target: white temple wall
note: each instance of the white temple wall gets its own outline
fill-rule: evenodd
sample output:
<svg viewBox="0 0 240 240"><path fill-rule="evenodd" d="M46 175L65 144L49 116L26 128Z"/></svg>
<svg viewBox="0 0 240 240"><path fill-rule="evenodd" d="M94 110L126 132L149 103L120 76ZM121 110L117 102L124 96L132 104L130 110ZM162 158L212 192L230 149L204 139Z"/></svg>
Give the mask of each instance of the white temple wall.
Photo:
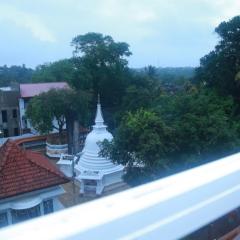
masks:
<svg viewBox="0 0 240 240"><path fill-rule="evenodd" d="M112 184L118 183L122 181L123 171L118 171L120 172L115 172L104 176L103 178L103 182L104 186L108 186Z"/></svg>

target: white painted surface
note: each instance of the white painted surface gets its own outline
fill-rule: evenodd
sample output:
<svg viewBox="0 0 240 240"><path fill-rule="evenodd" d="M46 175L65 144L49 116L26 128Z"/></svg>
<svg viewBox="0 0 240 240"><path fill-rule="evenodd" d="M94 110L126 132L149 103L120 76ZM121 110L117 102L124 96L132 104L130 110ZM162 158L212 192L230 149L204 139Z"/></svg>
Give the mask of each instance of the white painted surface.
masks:
<svg viewBox="0 0 240 240"><path fill-rule="evenodd" d="M97 239L119 239L123 240L136 239L162 239L167 240L178 239L187 235L222 216L232 210L240 206L240 154L236 154L231 156L184 172L120 193L68 209L60 212L9 228L6 228L0 231L0 239L72 239L86 240Z"/></svg>
<svg viewBox="0 0 240 240"><path fill-rule="evenodd" d="M29 203L29 208L34 203L34 199L36 199L36 202L39 198L41 202L45 200L45 199L52 198L56 197L66 192L64 190L61 186L54 186L54 187L43 189L26 193L0 200L0 211L2 211L6 209L10 209L15 206L19 206L22 204L24 204L23 208L27 208L27 204Z"/></svg>
<svg viewBox="0 0 240 240"><path fill-rule="evenodd" d="M46 155L53 158L60 158L61 156L61 154L67 154L68 152L68 144L57 145L51 144L47 142L46 143Z"/></svg>
<svg viewBox="0 0 240 240"><path fill-rule="evenodd" d="M12 91L13 90L12 87L8 86L9 87L0 87L0 91Z"/></svg>
<svg viewBox="0 0 240 240"><path fill-rule="evenodd" d="M97 106L97 110L96 114L95 123L91 132L87 135L81 157L78 163L75 168L78 174L77 178L81 183L81 193L84 193L84 186L86 180L94 180L98 179L96 186L96 193L101 194L105 186L116 183L121 182L122 180L124 166L115 164L109 159L99 156L100 148L99 143L103 141L103 140L107 140L111 141L113 138L112 134L108 131L103 119L100 102L98 102Z"/></svg>
<svg viewBox="0 0 240 240"><path fill-rule="evenodd" d="M73 177L73 173L74 169L73 170L74 165L76 162L78 158L77 156L66 154L61 154L60 157L59 161L57 163L58 166L61 171L62 172L68 177Z"/></svg>
<svg viewBox="0 0 240 240"><path fill-rule="evenodd" d="M0 138L0 146L4 144L8 139L15 140L27 138L35 136L37 136L31 133L26 133L28 134L22 134L24 135L10 137L4 138Z"/></svg>
<svg viewBox="0 0 240 240"><path fill-rule="evenodd" d="M32 196L34 197L24 198L22 199L14 202L12 203L10 208L15 210L19 210L26 209L34 207L38 205L42 202L42 199L38 196Z"/></svg>
<svg viewBox="0 0 240 240"><path fill-rule="evenodd" d="M40 215L44 215L44 204L43 204L45 200L52 199L53 201L53 210L54 212L60 210L64 208L62 204L58 201L58 196L64 193L66 193L65 192L61 186L57 186L45 189L31 192L20 195L13 197L0 200L0 212L4 212L7 213L8 219L8 224L10 225L12 224L12 220L11 211L14 210L22 210L31 208L39 205L40 207Z"/></svg>
<svg viewBox="0 0 240 240"><path fill-rule="evenodd" d="M24 100L23 98L19 98L19 106L20 120L20 124L21 130L25 128L26 127L24 122L23 117L25 114Z"/></svg>

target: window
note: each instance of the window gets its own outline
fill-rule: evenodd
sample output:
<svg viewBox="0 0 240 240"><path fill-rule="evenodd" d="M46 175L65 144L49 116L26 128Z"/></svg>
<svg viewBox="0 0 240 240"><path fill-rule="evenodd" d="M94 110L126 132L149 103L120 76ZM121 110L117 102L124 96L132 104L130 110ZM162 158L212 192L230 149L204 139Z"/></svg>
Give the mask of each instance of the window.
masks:
<svg viewBox="0 0 240 240"><path fill-rule="evenodd" d="M7 110L2 110L2 122L5 123L8 121L7 118Z"/></svg>
<svg viewBox="0 0 240 240"><path fill-rule="evenodd" d="M53 200L51 199L47 199L49 200L45 200L43 203L44 209L44 214L48 214L53 212Z"/></svg>
<svg viewBox="0 0 240 240"><path fill-rule="evenodd" d="M18 110L14 109L12 111L12 116L13 118L17 118L17 111Z"/></svg>
<svg viewBox="0 0 240 240"><path fill-rule="evenodd" d="M3 133L4 137L9 137L9 133L8 129L3 129Z"/></svg>
<svg viewBox="0 0 240 240"><path fill-rule="evenodd" d="M14 128L14 136L18 136L19 134L19 129L18 128Z"/></svg>
<svg viewBox="0 0 240 240"><path fill-rule="evenodd" d="M15 210L11 210L12 217L12 221L13 223L17 223L23 221L37 217L41 215L40 210L40 205L37 205L37 206L27 209Z"/></svg>
<svg viewBox="0 0 240 240"><path fill-rule="evenodd" d="M0 228L3 227L7 226L8 224L7 213L6 212L2 212L1 214L0 212Z"/></svg>

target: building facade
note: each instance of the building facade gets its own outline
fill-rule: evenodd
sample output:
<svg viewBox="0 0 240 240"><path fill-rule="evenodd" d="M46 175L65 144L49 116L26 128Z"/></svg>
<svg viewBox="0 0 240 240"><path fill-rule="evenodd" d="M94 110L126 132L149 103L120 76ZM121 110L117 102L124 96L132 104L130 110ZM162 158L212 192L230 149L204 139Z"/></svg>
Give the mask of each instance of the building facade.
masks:
<svg viewBox="0 0 240 240"><path fill-rule="evenodd" d="M69 182L67 178L41 154L27 150L21 149L14 141L8 140L0 149L0 227L2 227L51 213L63 208L63 207L57 197L65 192L60 185Z"/></svg>
<svg viewBox="0 0 240 240"><path fill-rule="evenodd" d="M19 91L9 87L7 88L0 88L0 137L3 137L18 136L20 132L19 119L19 109L18 105Z"/></svg>

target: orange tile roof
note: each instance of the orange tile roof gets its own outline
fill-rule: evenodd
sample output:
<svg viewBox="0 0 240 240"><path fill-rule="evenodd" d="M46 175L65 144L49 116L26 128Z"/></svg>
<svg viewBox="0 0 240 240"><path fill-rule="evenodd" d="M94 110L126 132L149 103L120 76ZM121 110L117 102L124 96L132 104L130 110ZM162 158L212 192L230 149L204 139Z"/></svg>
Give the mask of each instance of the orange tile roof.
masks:
<svg viewBox="0 0 240 240"><path fill-rule="evenodd" d="M8 140L0 149L0 199L1 199L28 192L62 184L66 183L69 181L55 166L51 164L47 158L39 153L21 149L14 141Z"/></svg>

